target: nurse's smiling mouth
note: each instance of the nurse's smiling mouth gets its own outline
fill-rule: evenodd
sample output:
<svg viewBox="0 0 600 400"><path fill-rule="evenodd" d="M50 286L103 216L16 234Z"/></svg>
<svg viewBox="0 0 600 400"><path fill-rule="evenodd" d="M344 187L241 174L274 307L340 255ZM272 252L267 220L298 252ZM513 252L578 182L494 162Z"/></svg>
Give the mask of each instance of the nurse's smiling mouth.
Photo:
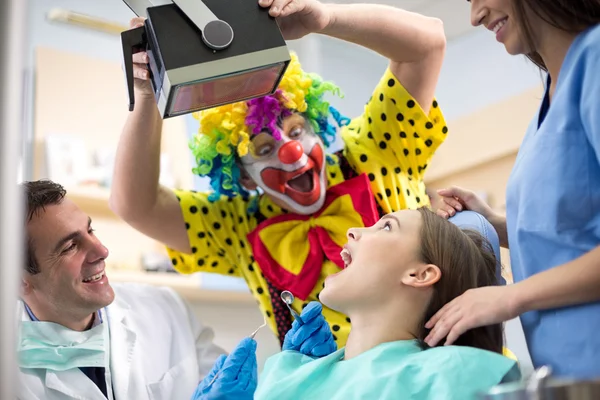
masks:
<svg viewBox="0 0 600 400"><path fill-rule="evenodd" d="M505 36L506 26L508 23L508 17L503 17L505 18L500 18L495 20L486 26L491 31L496 35L496 39L498 42L502 42Z"/></svg>

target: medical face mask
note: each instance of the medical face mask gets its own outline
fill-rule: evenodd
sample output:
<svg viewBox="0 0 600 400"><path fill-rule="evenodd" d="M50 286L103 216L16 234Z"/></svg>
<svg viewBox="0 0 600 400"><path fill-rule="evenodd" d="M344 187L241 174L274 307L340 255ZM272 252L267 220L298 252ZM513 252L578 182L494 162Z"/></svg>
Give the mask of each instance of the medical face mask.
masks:
<svg viewBox="0 0 600 400"><path fill-rule="evenodd" d="M72 330L56 323L37 321L22 321L19 329L18 356L19 368L38 368L56 371L62 371L84 367L108 367L108 352L109 336L108 323L104 322L89 330L81 332Z"/></svg>

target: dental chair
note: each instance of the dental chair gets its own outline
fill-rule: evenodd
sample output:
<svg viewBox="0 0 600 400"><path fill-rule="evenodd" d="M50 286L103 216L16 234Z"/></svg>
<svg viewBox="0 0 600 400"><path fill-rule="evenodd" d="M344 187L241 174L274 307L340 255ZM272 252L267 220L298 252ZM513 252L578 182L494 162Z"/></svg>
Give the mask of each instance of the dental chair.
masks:
<svg viewBox="0 0 600 400"><path fill-rule="evenodd" d="M466 210L464 211L458 212L448 220L460 228L473 230L478 232L487 239L491 246L497 261L496 274L499 285L505 285L506 281L502 276L502 266L501 262L499 237L493 226L481 215L473 211ZM507 357L519 362L517 358L508 348L503 348L503 354Z"/></svg>

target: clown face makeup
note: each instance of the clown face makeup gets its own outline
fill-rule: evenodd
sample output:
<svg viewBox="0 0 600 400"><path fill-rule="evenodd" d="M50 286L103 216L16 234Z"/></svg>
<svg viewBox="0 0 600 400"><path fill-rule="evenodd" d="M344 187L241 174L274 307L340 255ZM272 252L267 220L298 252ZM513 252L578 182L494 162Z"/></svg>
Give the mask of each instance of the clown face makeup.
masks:
<svg viewBox="0 0 600 400"><path fill-rule="evenodd" d="M326 187L325 170L325 154L324 145L301 114L293 114L280 122L281 132L281 140L276 140L269 132L264 131L252 138L251 152L241 158L242 166L255 183L277 204L288 210L299 214L308 215L314 213L320 209L324 203Z"/></svg>

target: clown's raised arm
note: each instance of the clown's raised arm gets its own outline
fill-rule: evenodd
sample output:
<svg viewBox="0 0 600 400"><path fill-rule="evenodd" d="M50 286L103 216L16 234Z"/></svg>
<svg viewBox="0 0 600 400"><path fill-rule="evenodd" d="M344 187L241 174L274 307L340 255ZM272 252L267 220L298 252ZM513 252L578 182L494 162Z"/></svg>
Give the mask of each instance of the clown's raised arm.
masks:
<svg viewBox="0 0 600 400"><path fill-rule="evenodd" d="M269 8L287 39L295 39L310 33L322 33L368 47L390 59L390 64L361 116L350 120L328 105L327 96L341 93L334 84L303 71L295 54L274 95L203 111L195 115L199 122L199 130L191 145L197 164L193 172L209 178L213 191L206 193L166 188L159 185L159 166L161 122L147 78L145 54L136 54L136 108L129 116L119 143L110 202L112 209L137 230L165 244L175 267L181 273L210 272L243 277L280 340L291 327L291 316L279 298L282 289L291 291L296 299L292 305L299 313L309 301L317 300L326 277L339 272L345 266L340 254L348 228L373 225L384 213L428 205L422 176L435 150L445 138L447 130L443 116L434 98L434 91L441 66L445 44L442 24L437 20L385 6L369 5L325 5L312 0L261 0L260 5ZM339 346L344 346L351 322L341 313L324 307L323 313ZM326 149L334 140L339 128L345 144L343 151L330 155Z"/></svg>
<svg viewBox="0 0 600 400"><path fill-rule="evenodd" d="M420 105L425 114L429 112L433 99L444 56L446 43L442 22L438 19L429 17L388 6L373 4L325 4L330 21L320 33L354 43L373 50L390 60L389 71L405 90L390 86L389 95L403 96L408 92L418 105Z"/></svg>
<svg viewBox="0 0 600 400"><path fill-rule="evenodd" d="M341 4L326 4L330 21L321 33L358 44L377 52L390 60L389 68L385 72L360 116L352 120L347 129L343 129L341 134L345 144L343 155L356 173L367 173L381 210L387 213L406 208L414 208L430 205L422 179L433 153L444 140L448 130L434 94L445 51L445 39L442 21L388 6L368 4L345 5Z"/></svg>

